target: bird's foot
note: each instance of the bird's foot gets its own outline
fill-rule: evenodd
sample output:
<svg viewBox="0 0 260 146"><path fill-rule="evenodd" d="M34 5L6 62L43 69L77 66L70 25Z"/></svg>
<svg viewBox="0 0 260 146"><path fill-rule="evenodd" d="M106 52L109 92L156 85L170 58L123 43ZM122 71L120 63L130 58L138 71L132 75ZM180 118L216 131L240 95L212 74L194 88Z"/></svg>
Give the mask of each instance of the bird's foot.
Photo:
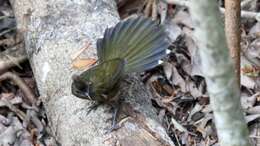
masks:
<svg viewBox="0 0 260 146"><path fill-rule="evenodd" d="M105 131L106 131L105 134L108 134L119 129L121 126L117 124L114 124L116 125L112 125L110 128L106 128Z"/></svg>
<svg viewBox="0 0 260 146"><path fill-rule="evenodd" d="M92 111L98 110L96 109L103 103L95 102L93 104L88 107L87 115Z"/></svg>
<svg viewBox="0 0 260 146"><path fill-rule="evenodd" d="M117 123L118 113L119 115L120 105L122 104L117 104L117 106L112 106L113 113L112 114L112 126L108 128L106 128L106 130L105 134L111 133L112 132L120 128L120 127Z"/></svg>

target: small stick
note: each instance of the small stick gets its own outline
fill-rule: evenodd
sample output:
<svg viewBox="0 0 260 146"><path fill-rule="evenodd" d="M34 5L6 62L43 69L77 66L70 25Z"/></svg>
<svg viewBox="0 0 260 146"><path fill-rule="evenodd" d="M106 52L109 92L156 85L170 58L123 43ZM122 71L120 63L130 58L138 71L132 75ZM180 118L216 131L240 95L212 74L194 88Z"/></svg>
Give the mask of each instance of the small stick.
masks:
<svg viewBox="0 0 260 146"><path fill-rule="evenodd" d="M153 4L153 1L155 0L147 0L147 3L145 8L144 13L146 17L149 17L151 12L151 8Z"/></svg>
<svg viewBox="0 0 260 146"><path fill-rule="evenodd" d="M26 114L15 106L9 101L5 99L1 99L2 102L13 112L22 120L25 120L26 118Z"/></svg>
<svg viewBox="0 0 260 146"><path fill-rule="evenodd" d="M4 31L3 31L0 33L0 37L5 34L10 32L16 29L16 27L12 27L14 28L10 28Z"/></svg>
<svg viewBox="0 0 260 146"><path fill-rule="evenodd" d="M18 45L12 48L10 48L0 53L0 74L12 67L19 64L20 63L26 60L27 59L26 52L23 46L23 45L18 44Z"/></svg>
<svg viewBox="0 0 260 146"><path fill-rule="evenodd" d="M241 40L240 21L241 9L240 4L240 0L225 0L225 30L227 42L228 47L230 52L231 58L232 58L235 65L235 70L237 77L237 81L240 88L240 52L241 48L240 44Z"/></svg>
<svg viewBox="0 0 260 146"><path fill-rule="evenodd" d="M157 2L158 1L154 0L152 6L152 15L151 13L152 20L156 20L157 18L158 11L157 10Z"/></svg>
<svg viewBox="0 0 260 146"><path fill-rule="evenodd" d="M18 76L16 74L9 72L7 72L3 74L0 77L0 82L4 80L10 79L11 80L17 85L18 85L20 89L21 89L24 94L26 99L25 100L30 102L32 106L33 105L37 104L36 103L36 99L35 96L31 90L26 84L23 79L22 79Z"/></svg>
<svg viewBox="0 0 260 146"><path fill-rule="evenodd" d="M78 58L80 54L82 54L85 50L89 48L91 44L90 42L86 42L86 44L77 52L71 56L71 59L74 60Z"/></svg>
<svg viewBox="0 0 260 146"><path fill-rule="evenodd" d="M0 16L0 20L5 19L13 16Z"/></svg>

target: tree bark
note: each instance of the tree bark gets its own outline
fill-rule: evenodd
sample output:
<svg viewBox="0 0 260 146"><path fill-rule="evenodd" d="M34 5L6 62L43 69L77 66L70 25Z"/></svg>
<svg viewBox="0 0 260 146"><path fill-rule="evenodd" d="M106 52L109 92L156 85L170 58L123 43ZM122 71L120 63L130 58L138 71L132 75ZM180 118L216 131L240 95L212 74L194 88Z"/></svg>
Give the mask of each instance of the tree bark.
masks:
<svg viewBox="0 0 260 146"><path fill-rule="evenodd" d="M243 115L243 111L240 104L240 91L237 82L236 78L233 64L232 60L229 56L229 53L225 36L224 28L218 7L217 1L201 0L192 0L190 7L190 12L195 24L195 35L198 41L199 51L202 65L201 68L206 79L207 87L210 97L211 106L214 112L215 122L221 146L249 146L249 142L248 131L246 123Z"/></svg>
<svg viewBox="0 0 260 146"><path fill-rule="evenodd" d="M119 20L116 5L113 0L35 0L11 0L12 4L18 24L18 29L24 33L25 43L39 91L47 112L49 123L54 134L62 146L84 145L85 146L107 146L111 145L132 146L172 146L173 144L163 127L158 122L155 112L150 103L150 94L139 79L135 76L129 76L128 81L123 83L122 96L125 100L122 111L129 116L119 122L122 127L116 131L108 134L104 134L107 128L111 126L111 122L106 122L112 115L106 111L109 107L103 106L87 115L88 107L91 102L77 98L71 94L71 75L77 71L71 68L71 55L78 51L88 41L95 43L97 38L102 37L105 28L115 25ZM96 49L88 49L85 53L85 57L93 58L96 57ZM95 48L95 44L91 47Z"/></svg>

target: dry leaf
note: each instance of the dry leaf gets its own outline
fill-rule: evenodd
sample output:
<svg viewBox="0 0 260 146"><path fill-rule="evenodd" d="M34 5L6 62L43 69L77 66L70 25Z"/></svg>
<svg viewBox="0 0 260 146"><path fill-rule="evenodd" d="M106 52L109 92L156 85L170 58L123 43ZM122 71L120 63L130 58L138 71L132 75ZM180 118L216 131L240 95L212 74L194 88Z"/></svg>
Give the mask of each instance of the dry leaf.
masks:
<svg viewBox="0 0 260 146"><path fill-rule="evenodd" d="M249 96L241 94L241 104L243 109L247 109L251 108L255 105L256 101L256 99L260 94L260 93L257 93L251 96Z"/></svg>
<svg viewBox="0 0 260 146"><path fill-rule="evenodd" d="M189 13L183 9L179 11L178 11L174 18L174 20L177 24L181 24L190 28L195 28L193 27L193 23L192 21Z"/></svg>
<svg viewBox="0 0 260 146"><path fill-rule="evenodd" d="M174 85L178 85L180 88L182 92L186 93L187 92L185 79L183 79L183 77L179 74L178 70L174 67L173 66L173 71L172 82Z"/></svg>
<svg viewBox="0 0 260 146"><path fill-rule="evenodd" d="M168 81L171 83L171 80L170 80L172 76L173 70L172 72L173 65L171 63L165 62L164 61L163 67L164 73Z"/></svg>
<svg viewBox="0 0 260 146"><path fill-rule="evenodd" d="M255 106L253 107L248 109L246 112L250 114L260 114L260 106Z"/></svg>
<svg viewBox="0 0 260 146"><path fill-rule="evenodd" d="M203 96L203 92L202 94L201 90L199 90L196 86L195 82L191 81L192 80L187 80L186 82L187 86L185 87L189 88L189 91L191 95L195 98L197 98Z"/></svg>
<svg viewBox="0 0 260 146"><path fill-rule="evenodd" d="M191 59L191 74L189 75L193 76L197 75L199 76L203 76L202 72L200 68L201 64L201 62L197 46L193 38L193 36L190 29L186 28L184 28L185 38L186 45L189 51ZM187 73L189 73L188 71Z"/></svg>
<svg viewBox="0 0 260 146"><path fill-rule="evenodd" d="M189 131L178 122L173 118L171 118L171 121L175 128L179 130L181 132L187 132Z"/></svg>
<svg viewBox="0 0 260 146"><path fill-rule="evenodd" d="M168 19L166 19L164 25L166 32L167 32L171 42L175 42L177 38L181 35L182 35L182 31L180 27L173 21Z"/></svg>
<svg viewBox="0 0 260 146"><path fill-rule="evenodd" d="M256 86L256 85L255 81L251 78L245 75L241 74L241 85L242 85L250 89L254 89Z"/></svg>
<svg viewBox="0 0 260 146"><path fill-rule="evenodd" d="M95 59L76 59L78 60L74 60L72 64L72 67L79 70L87 69L91 66L96 63L97 60Z"/></svg>
<svg viewBox="0 0 260 146"><path fill-rule="evenodd" d="M255 115L251 115L245 116L245 119L247 123L248 123L257 119L260 117L260 114L253 114Z"/></svg>

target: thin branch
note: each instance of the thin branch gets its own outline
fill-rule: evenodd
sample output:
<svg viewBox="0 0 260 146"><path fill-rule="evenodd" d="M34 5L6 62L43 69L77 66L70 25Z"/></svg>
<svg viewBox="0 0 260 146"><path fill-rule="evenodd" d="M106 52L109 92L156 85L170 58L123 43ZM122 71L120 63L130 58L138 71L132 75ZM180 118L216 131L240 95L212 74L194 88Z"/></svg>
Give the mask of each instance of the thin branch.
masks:
<svg viewBox="0 0 260 146"><path fill-rule="evenodd" d="M27 58L26 52L22 44L20 44L12 48L7 49L6 51L0 53L0 74L12 67L18 65L22 62L26 60Z"/></svg>
<svg viewBox="0 0 260 146"><path fill-rule="evenodd" d="M235 65L235 70L239 87L240 87L240 52L241 48L240 44L241 40L240 21L240 15L241 10L240 5L240 0L225 0L225 6L226 10L225 15L225 29L227 41L227 43L230 53L231 56Z"/></svg>
<svg viewBox="0 0 260 146"><path fill-rule="evenodd" d="M9 101L5 99L0 100L13 112L22 120L24 121L26 118L26 114L15 106Z"/></svg>
<svg viewBox="0 0 260 146"><path fill-rule="evenodd" d="M0 37L5 34L10 32L17 29L15 28L17 27L12 27L14 28L10 28L1 32L0 33Z"/></svg>
<svg viewBox="0 0 260 146"><path fill-rule="evenodd" d="M12 16L0 16L0 20L5 19L10 17Z"/></svg>
<svg viewBox="0 0 260 146"><path fill-rule="evenodd" d="M18 76L16 74L9 72L7 72L3 74L0 77L0 82L4 80L10 79L11 80L21 89L24 94L26 99L25 100L30 102L32 104L30 105L34 105L36 104L36 100L35 96L31 90L26 84L23 79L22 79Z"/></svg>

